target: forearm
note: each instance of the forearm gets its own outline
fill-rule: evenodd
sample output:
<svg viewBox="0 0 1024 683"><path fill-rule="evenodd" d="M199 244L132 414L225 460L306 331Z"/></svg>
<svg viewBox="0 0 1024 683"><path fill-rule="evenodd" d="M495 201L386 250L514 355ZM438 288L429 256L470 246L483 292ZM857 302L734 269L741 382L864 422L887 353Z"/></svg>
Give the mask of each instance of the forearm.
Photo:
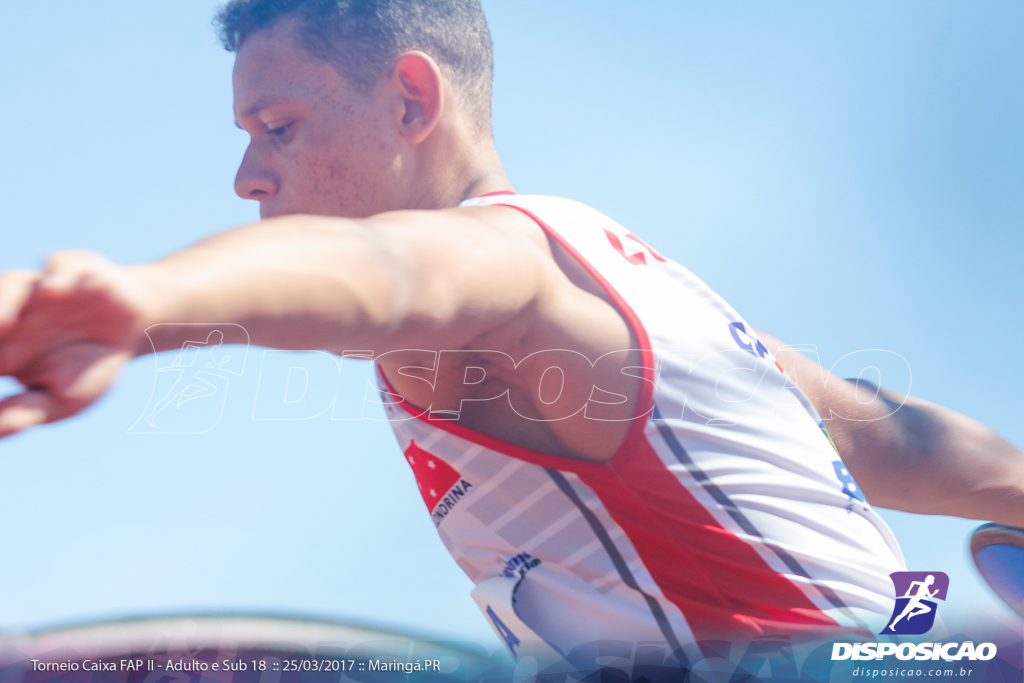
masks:
<svg viewBox="0 0 1024 683"><path fill-rule="evenodd" d="M879 420L889 422L878 430L886 442L850 459L861 459L861 469L871 469L876 503L884 507L919 513L949 515L992 521L1024 527L1024 453L982 424L963 415L915 397L906 397L881 391L878 400L883 402L885 412L896 411ZM863 426L850 426L838 417L830 421L830 429L841 433L842 448L852 452L857 447L858 431L864 431Z"/></svg>
<svg viewBox="0 0 1024 683"><path fill-rule="evenodd" d="M798 352L766 334L758 332L759 337L818 410L835 443L840 455L868 498L875 505L914 513L948 515L988 520L1024 527L1024 454L987 427L970 418L924 400L879 390L864 382L859 384L838 378Z"/></svg>
<svg viewBox="0 0 1024 683"><path fill-rule="evenodd" d="M171 327L151 327L167 323L232 323L245 327L253 344L286 349L365 349L391 331L401 316L404 279L380 240L373 239L365 221L301 216L294 216L257 223L221 233L154 263L131 267L147 294L143 318L157 351L178 346ZM153 350L146 339L139 350Z"/></svg>

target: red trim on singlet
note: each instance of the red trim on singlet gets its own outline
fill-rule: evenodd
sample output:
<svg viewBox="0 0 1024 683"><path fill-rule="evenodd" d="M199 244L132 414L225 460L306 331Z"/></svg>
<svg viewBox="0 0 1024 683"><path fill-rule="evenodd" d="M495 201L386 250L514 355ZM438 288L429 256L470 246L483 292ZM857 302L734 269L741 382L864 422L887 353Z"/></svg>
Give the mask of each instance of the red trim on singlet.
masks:
<svg viewBox="0 0 1024 683"><path fill-rule="evenodd" d="M632 451L629 446L638 439L645 442L644 433L646 420L639 418L651 412L654 406L654 391L656 383L654 354L646 330L633 310L612 286L573 245L531 211L512 204L495 204L501 206L517 209L529 217L577 260L608 294L624 317L637 338L641 352L642 381L637 401L636 413L623 443L613 457L606 463L613 471L622 466ZM561 461L578 462L570 459L552 456ZM567 470L564 466L555 469Z"/></svg>
<svg viewBox="0 0 1024 683"><path fill-rule="evenodd" d="M752 546L724 528L665 465L644 434L647 419L640 419L652 410L655 384L653 352L647 332L636 314L613 287L572 245L531 211L511 204L497 204L522 211L566 249L606 291L634 331L642 351L643 375L636 416L621 447L607 463L594 463L541 453L471 430L451 420L430 420L427 411L415 416L420 420L470 442L535 465L573 473L596 493L612 518L625 531L649 573L667 599L680 608L697 640L754 636L764 633L826 630L833 633L838 624L818 609L794 583L772 569ZM379 373L389 391L398 395L382 372Z"/></svg>
<svg viewBox="0 0 1024 683"><path fill-rule="evenodd" d="M497 190L499 191L494 191L475 196L473 199L493 196L504 195L514 195L518 194L514 191L508 190Z"/></svg>

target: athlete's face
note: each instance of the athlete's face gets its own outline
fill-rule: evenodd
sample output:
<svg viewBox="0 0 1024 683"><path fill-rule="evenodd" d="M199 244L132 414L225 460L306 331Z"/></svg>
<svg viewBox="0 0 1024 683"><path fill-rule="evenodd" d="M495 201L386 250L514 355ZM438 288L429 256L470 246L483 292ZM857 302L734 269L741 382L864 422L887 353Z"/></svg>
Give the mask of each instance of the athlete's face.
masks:
<svg viewBox="0 0 1024 683"><path fill-rule="evenodd" d="M386 82L366 95L359 93L333 66L308 54L295 40L296 26L295 20L285 20L248 38L238 50L233 75L235 122L252 137L236 177L235 190L240 197L259 201L262 218L298 213L360 217L403 206L398 179L401 170L400 139L393 124Z"/></svg>

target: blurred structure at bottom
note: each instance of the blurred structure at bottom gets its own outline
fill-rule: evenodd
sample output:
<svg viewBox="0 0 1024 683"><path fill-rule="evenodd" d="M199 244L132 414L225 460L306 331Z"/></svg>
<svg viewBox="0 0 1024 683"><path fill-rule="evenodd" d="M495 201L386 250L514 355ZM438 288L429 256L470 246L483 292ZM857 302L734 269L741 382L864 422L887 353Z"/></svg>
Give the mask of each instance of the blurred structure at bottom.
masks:
<svg viewBox="0 0 1024 683"><path fill-rule="evenodd" d="M461 643L344 622L266 615L196 615L158 616L91 623L30 633L0 633L0 683L339 683L480 682L497 683L629 683L731 683L778 682L855 683L863 678L883 678L890 683L913 681L973 683L1020 683L1024 674L1024 624L1017 616L980 607L963 614L949 613L919 640L936 656L908 658L918 639L896 636L865 637L849 643L805 642L785 636L765 636L743 641L706 640L669 652L663 642L596 641L582 646L550 663L525 644L517 642L515 662L504 649L487 652L479 643ZM884 653L879 643L901 643Z"/></svg>

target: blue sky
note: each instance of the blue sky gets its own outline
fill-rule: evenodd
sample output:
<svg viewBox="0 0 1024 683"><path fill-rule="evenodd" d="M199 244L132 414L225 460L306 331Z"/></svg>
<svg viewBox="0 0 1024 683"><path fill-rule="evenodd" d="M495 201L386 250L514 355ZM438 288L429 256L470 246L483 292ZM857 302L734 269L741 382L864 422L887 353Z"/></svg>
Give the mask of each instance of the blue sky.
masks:
<svg viewBox="0 0 1024 683"><path fill-rule="evenodd" d="M1024 236L1024 6L1014 2L651 3L485 1L496 44L495 133L508 173L520 192L563 195L594 205L708 282L751 323L791 343L815 344L826 367L857 349L886 349L903 355L913 372L912 392L981 420L1015 443L1024 446L1021 294ZM0 443L0 549L0 630L158 611L245 609L329 615L494 643L468 592L471 586L439 541L385 423L332 421L270 422L252 420L262 349L251 349L215 429L199 435L128 434L148 402L155 376L153 359L136 360L113 393L81 417ZM0 176L3 234L0 269L34 267L56 249L87 248L124 263L150 260L216 231L257 219L257 206L233 196L232 179L247 139L231 122L230 56L218 47L208 23L216 4L205 0L77 3L42 0L8 7L0 27L0 123L5 132ZM950 602L965 608L991 600L969 565L965 546L973 521L885 512L913 569L943 570L951 575ZM882 383L904 390L907 378L894 371Z"/></svg>

